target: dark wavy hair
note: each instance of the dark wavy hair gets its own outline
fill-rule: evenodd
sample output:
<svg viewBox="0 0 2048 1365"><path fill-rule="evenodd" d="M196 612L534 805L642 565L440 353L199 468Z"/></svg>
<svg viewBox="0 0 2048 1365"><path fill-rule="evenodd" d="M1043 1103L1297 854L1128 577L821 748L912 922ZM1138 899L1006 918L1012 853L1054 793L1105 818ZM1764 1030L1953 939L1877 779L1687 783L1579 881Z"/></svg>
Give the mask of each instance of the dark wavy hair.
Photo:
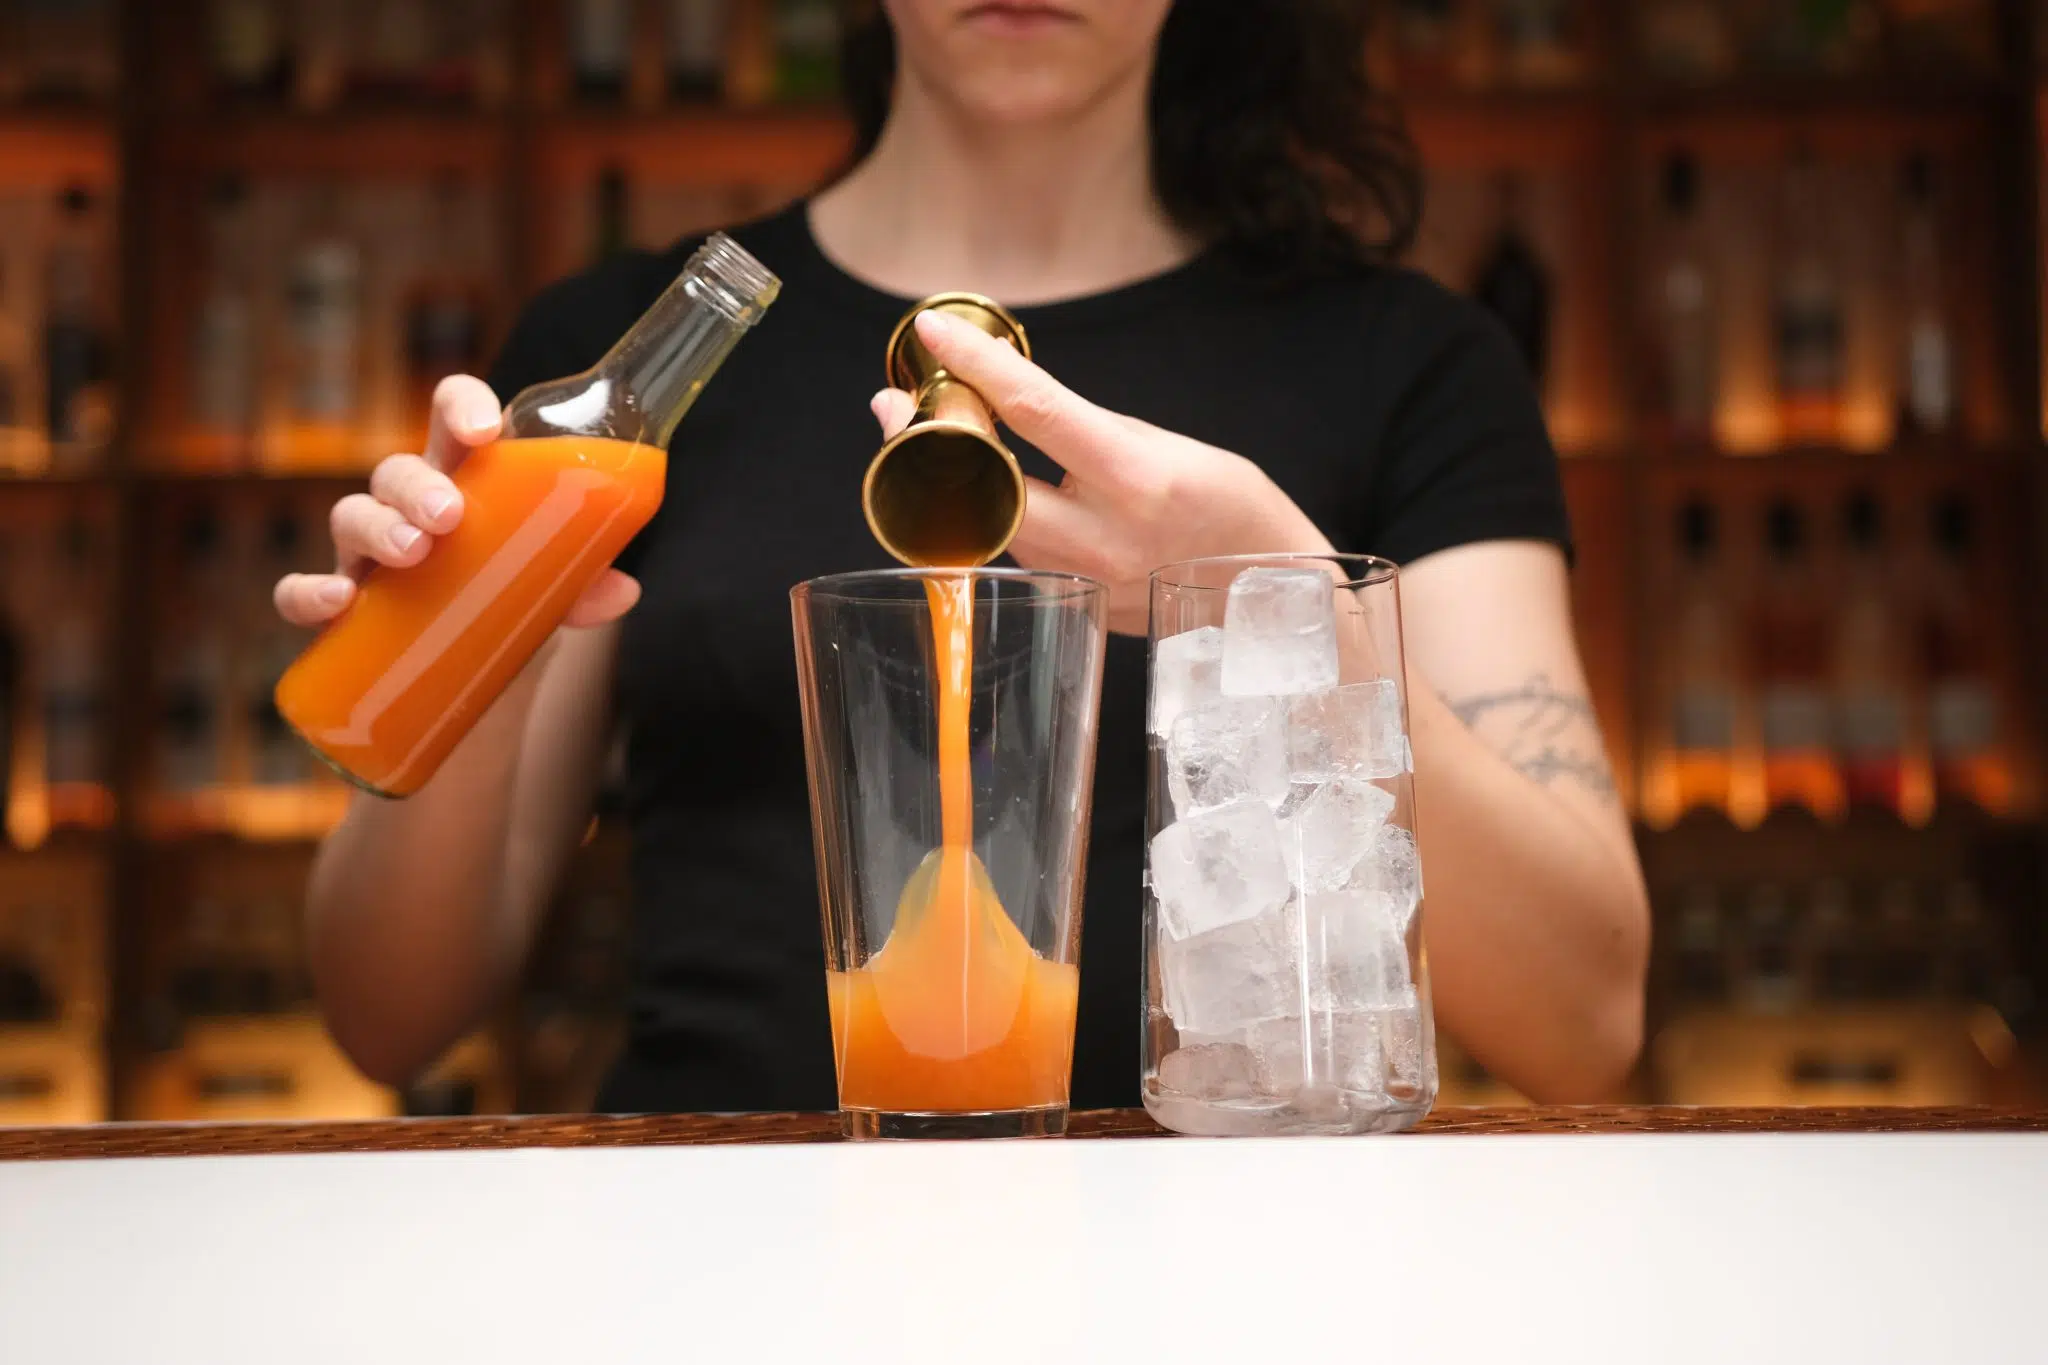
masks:
<svg viewBox="0 0 2048 1365"><path fill-rule="evenodd" d="M1412 244L1421 212L1422 184L1418 158L1396 108L1371 83L1365 61L1368 15L1366 0L1175 0L1160 37L1150 98L1151 154L1155 191L1179 227L1264 275L1314 274L1400 256ZM893 29L874 0L852 3L842 39L842 89L856 132L855 161L874 149L889 111L897 64Z"/></svg>

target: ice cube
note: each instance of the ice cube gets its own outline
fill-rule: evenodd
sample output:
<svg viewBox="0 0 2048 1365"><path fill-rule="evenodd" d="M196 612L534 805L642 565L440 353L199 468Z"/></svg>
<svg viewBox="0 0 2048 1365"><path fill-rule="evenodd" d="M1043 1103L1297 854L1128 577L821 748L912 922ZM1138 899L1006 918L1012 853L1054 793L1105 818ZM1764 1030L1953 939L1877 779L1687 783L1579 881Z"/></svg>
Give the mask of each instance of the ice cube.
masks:
<svg viewBox="0 0 2048 1365"><path fill-rule="evenodd" d="M1291 916L1283 909L1179 940L1167 936L1157 945L1163 1002L1184 1040L1196 1035L1205 1040L1234 1038L1253 1023L1272 1016L1301 1012L1300 987L1296 971Z"/></svg>
<svg viewBox="0 0 2048 1365"><path fill-rule="evenodd" d="M1274 812L1265 801L1254 798L1185 818L1160 831L1151 841L1148 868L1151 886L1159 905L1162 929L1169 938L1181 940L1273 911L1285 903L1292 890Z"/></svg>
<svg viewBox="0 0 2048 1365"><path fill-rule="evenodd" d="M1313 1006L1340 1012L1410 1005L1415 999L1404 934L1396 922L1396 909L1378 892L1348 888L1307 895L1301 905L1302 963Z"/></svg>
<svg viewBox="0 0 2048 1365"><path fill-rule="evenodd" d="M1158 1074L1159 1087L1190 1098L1209 1100L1250 1099L1262 1093L1254 1053L1245 1044L1226 1042L1203 1042L1192 1045L1185 1044L1161 1059Z"/></svg>
<svg viewBox="0 0 2048 1365"><path fill-rule="evenodd" d="M1352 778L1341 778L1321 786L1292 809L1280 832L1292 883L1306 893L1340 888L1351 880L1355 869L1376 849L1378 837L1395 805L1395 797L1370 782Z"/></svg>
<svg viewBox="0 0 2048 1365"><path fill-rule="evenodd" d="M1275 1018L1255 1025L1247 1032L1247 1042L1257 1064L1259 1080L1274 1094L1288 1095L1307 1089L1381 1093L1385 1077L1380 1022L1376 1016L1362 1012L1332 1013L1312 1012L1304 1016Z"/></svg>
<svg viewBox="0 0 2048 1365"><path fill-rule="evenodd" d="M1392 679L1384 678L1337 687L1333 690L1289 699L1289 771L1294 781L1322 781L1347 776L1370 779L1390 778L1412 770L1412 756L1404 728L1400 688Z"/></svg>
<svg viewBox="0 0 2048 1365"><path fill-rule="evenodd" d="M1266 698L1218 699L1181 715L1174 721L1166 747L1167 780L1176 815L1182 817L1256 797L1278 808L1291 793L1287 770L1287 734L1284 711L1280 703Z"/></svg>
<svg viewBox="0 0 2048 1365"><path fill-rule="evenodd" d="M1211 625L1161 639L1152 648L1150 732L1164 740L1170 733L1175 720L1182 714L1222 696L1220 680L1224 645L1224 629Z"/></svg>
<svg viewBox="0 0 2048 1365"><path fill-rule="evenodd" d="M1353 876L1353 884L1376 893L1392 908L1396 926L1404 938L1421 902L1423 887L1419 852L1413 835L1395 824L1380 827L1369 855Z"/></svg>
<svg viewBox="0 0 2048 1365"><path fill-rule="evenodd" d="M1425 1022L1418 1003L1375 1011L1378 1022L1385 1075L1385 1093L1394 1100L1412 1103L1434 1093L1439 1085L1434 1055L1424 1055Z"/></svg>
<svg viewBox="0 0 2048 1365"><path fill-rule="evenodd" d="M1225 696L1288 696L1326 691L1338 685L1339 673L1332 577L1317 568L1272 568L1245 569L1232 582L1227 599L1220 685Z"/></svg>

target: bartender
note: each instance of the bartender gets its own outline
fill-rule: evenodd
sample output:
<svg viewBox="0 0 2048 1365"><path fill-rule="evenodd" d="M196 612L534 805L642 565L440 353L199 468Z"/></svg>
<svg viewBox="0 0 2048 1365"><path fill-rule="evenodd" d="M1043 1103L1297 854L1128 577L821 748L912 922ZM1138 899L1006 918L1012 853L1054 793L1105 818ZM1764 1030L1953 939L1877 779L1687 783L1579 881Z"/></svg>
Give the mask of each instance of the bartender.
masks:
<svg viewBox="0 0 2048 1365"><path fill-rule="evenodd" d="M1364 74L1365 6L1340 0L890 0L849 23L842 78L857 138L852 169L817 195L732 233L785 281L783 295L681 425L660 513L424 789L402 804L359 795L319 854L308 893L311 964L332 1033L367 1074L394 1086L411 1080L510 991L590 815L615 727L624 726L635 889L628 1041L598 1101L608 1111L828 1109L835 1089L787 589L801 579L887 563L860 516L860 481L879 434L907 420L907 396L874 388L883 340L915 298L972 289L1013 307L1041 364L941 317L919 323L929 349L991 402L1033 481L1012 555L1020 565L1098 577L1111 591L1072 1095L1079 1109L1138 1103L1147 573L1188 557L1265 552L1370 552L1399 562L1437 1020L1496 1076L1540 1101L1597 1099L1625 1076L1639 1048L1648 929L1645 893L1574 643L1567 588L1569 534L1556 459L1531 385L1509 338L1470 302L1390 263L1413 238L1421 205L1414 153ZM447 472L498 432L499 404L527 385L588 368L677 275L694 241L657 254L627 254L547 289L525 310L489 378L444 381L423 453L393 455L332 512L338 572L285 577L275 600L290 621L314 627L345 609L365 568L418 564L464 514Z"/></svg>

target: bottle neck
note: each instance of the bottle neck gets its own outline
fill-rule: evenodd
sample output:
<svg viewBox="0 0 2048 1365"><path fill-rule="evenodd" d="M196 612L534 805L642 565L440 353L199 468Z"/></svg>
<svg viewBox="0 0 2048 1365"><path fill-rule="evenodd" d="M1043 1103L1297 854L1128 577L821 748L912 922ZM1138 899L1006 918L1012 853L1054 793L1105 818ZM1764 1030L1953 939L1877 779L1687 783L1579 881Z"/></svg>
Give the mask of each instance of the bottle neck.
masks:
<svg viewBox="0 0 2048 1365"><path fill-rule="evenodd" d="M748 329L760 318L779 291L779 281L742 249L721 233L696 252L680 276L604 358L597 371L612 382L611 415L616 436L664 447L703 387Z"/></svg>

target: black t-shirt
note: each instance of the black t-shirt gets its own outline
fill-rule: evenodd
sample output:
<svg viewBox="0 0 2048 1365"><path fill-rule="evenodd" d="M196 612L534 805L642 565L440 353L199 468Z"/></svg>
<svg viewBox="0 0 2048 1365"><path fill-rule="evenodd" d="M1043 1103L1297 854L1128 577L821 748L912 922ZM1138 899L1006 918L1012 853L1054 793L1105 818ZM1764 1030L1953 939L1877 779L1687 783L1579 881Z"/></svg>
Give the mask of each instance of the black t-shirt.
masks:
<svg viewBox="0 0 2048 1365"><path fill-rule="evenodd" d="M867 403L882 381L884 342L910 302L854 280L820 252L801 205L732 234L784 280L783 294L710 384L674 439L663 507L620 564L641 578L645 596L623 625L617 700L628 729L626 807L633 829L635 898L629 1044L599 1101L609 1111L830 1109L835 1091L788 590L814 575L891 566L860 513L861 477L880 440ZM1557 463L1523 365L1503 331L1475 306L1410 271L1377 268L1285 289L1254 282L1212 254L1163 275L1099 295L1017 311L1041 364L1090 400L1254 459L1339 548L1406 562L1458 544L1506 538L1568 541ZM1108 645L1084 914L1081 999L1072 1096L1076 1108L1135 1105L1139 1080L1140 906L1146 762L1144 641L1117 637ZM592 365L681 270L694 241L658 255L629 254L546 290L521 317L490 379L499 396ZM1034 449L1012 442L1027 472L1053 480L1059 471Z"/></svg>

